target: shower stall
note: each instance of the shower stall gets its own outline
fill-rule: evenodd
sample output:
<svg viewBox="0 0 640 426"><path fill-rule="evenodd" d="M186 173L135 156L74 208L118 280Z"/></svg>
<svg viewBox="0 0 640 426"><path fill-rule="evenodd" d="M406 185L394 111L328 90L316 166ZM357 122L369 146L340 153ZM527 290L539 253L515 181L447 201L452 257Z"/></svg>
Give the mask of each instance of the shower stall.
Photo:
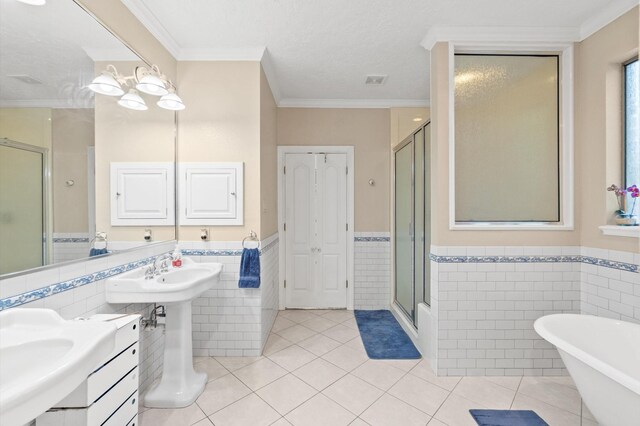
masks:
<svg viewBox="0 0 640 426"><path fill-rule="evenodd" d="M394 254L394 302L413 325L417 327L417 307L420 302L430 305L430 266L429 257L431 236L430 221L431 200L430 193L430 122L427 122L396 146L393 151L394 181L394 227L393 232Z"/></svg>

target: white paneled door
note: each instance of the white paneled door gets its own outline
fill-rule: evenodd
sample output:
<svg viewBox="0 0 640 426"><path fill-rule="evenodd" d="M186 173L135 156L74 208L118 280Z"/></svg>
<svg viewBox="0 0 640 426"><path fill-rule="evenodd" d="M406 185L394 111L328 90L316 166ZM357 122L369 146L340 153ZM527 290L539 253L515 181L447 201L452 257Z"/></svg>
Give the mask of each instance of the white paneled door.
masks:
<svg viewBox="0 0 640 426"><path fill-rule="evenodd" d="M286 284L285 291L287 308L345 308L347 304L347 172L347 154L302 153L304 154L285 154L285 242Z"/></svg>

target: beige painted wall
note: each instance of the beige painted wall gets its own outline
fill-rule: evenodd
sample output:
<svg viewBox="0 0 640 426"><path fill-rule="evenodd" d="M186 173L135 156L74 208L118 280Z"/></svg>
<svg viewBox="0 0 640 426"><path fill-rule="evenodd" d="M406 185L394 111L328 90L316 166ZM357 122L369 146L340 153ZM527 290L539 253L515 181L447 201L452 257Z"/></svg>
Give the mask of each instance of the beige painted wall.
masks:
<svg viewBox="0 0 640 426"><path fill-rule="evenodd" d="M7 138L19 142L51 149L52 128L51 123L51 108L0 108L0 138Z"/></svg>
<svg viewBox="0 0 640 426"><path fill-rule="evenodd" d="M215 62L179 62L178 67L180 94L188 108L179 114L178 137L178 161L183 162L244 162L244 226L180 226L179 239L185 241L200 241L200 228L208 228L210 239L214 241L237 241L247 236L250 230L254 230L261 238L269 236L261 233L261 213L260 209L261 189L261 158L260 139L262 131L269 133L268 126L261 127L261 70L259 62L241 61L243 62L225 61ZM265 224L269 223L269 219L265 218Z"/></svg>
<svg viewBox="0 0 640 426"><path fill-rule="evenodd" d="M638 6L577 45L576 44L575 77L576 90L575 103L576 170L578 181L578 212L581 223L581 245L609 249L640 252L640 241L636 238L608 236L602 235L598 227L611 222L613 213L617 208L614 196L605 190L612 182L620 185L622 174L622 63L638 54Z"/></svg>
<svg viewBox="0 0 640 426"><path fill-rule="evenodd" d="M278 122L277 132L278 136L278 145L303 146L320 145L355 146L355 232L388 232L390 228L389 219L389 181L390 149L389 145L390 125L389 109L327 109L305 108L279 108L277 116ZM373 187L367 183L371 178L376 182Z"/></svg>
<svg viewBox="0 0 640 426"><path fill-rule="evenodd" d="M445 42L440 42L435 45L431 52L431 113L432 127L431 131L432 143L432 244L445 246L450 245L472 246L477 245L481 246L500 245L516 246L529 245L539 246L550 245L577 245L579 241L579 233L575 231L455 231L449 230L449 197L453 190L449 185L449 91L453 89L449 87L449 59L448 55L449 45Z"/></svg>
<svg viewBox="0 0 640 426"><path fill-rule="evenodd" d="M143 94L149 107L148 111L135 111L124 108L117 104L118 97L95 96L95 147L96 169L96 232L107 232L109 241L137 241L144 242L144 226L121 226L111 227L110 212L110 162L174 162L175 150L174 146L175 113L158 107L151 102L155 99ZM153 241L171 240L175 238L175 228L171 226L153 226ZM128 62L116 62L116 66L122 69L133 68L140 63ZM106 63L96 62L96 71L104 69Z"/></svg>
<svg viewBox="0 0 640 426"><path fill-rule="evenodd" d="M88 189L87 148L94 145L94 109L52 109L52 118L53 172L52 174L53 186L54 233L71 233L88 232ZM74 186L67 186L65 182L69 180L74 180Z"/></svg>
<svg viewBox="0 0 640 426"><path fill-rule="evenodd" d="M414 131L430 119L430 108L406 108L390 108L390 139L391 147L393 147L403 140ZM418 118L422 119L422 121L413 121Z"/></svg>
<svg viewBox="0 0 640 426"><path fill-rule="evenodd" d="M278 231L277 214L277 106L264 72L261 67L260 74L260 173L261 213L260 238L266 238L274 234Z"/></svg>

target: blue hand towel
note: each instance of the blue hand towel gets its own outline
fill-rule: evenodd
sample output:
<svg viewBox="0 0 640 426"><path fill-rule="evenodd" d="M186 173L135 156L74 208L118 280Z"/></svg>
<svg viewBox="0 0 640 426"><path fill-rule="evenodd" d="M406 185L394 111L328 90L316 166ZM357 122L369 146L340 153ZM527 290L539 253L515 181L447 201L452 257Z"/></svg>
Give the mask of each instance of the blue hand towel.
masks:
<svg viewBox="0 0 640 426"><path fill-rule="evenodd" d="M239 288L259 288L260 284L260 256L259 249L255 248L253 249L243 249L241 260L240 271Z"/></svg>
<svg viewBox="0 0 640 426"><path fill-rule="evenodd" d="M107 254L108 252L106 248L99 249L93 248L90 251L89 257L99 256L100 255Z"/></svg>

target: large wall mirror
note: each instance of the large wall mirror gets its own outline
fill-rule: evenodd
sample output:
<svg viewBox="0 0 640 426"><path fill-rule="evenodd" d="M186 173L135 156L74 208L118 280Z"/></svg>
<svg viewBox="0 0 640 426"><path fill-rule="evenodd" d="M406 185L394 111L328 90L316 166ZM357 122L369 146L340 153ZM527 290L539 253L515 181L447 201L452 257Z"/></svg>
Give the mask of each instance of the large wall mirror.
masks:
<svg viewBox="0 0 640 426"><path fill-rule="evenodd" d="M147 110L123 108L121 97L97 95L87 87L102 71L117 69L121 75L134 74L137 67L151 67L72 0L50 1L39 7L12 0L2 0L0 4L0 276L58 263L77 260L175 239L175 187L173 183L175 164L175 112L157 106L155 97L140 93Z"/></svg>

